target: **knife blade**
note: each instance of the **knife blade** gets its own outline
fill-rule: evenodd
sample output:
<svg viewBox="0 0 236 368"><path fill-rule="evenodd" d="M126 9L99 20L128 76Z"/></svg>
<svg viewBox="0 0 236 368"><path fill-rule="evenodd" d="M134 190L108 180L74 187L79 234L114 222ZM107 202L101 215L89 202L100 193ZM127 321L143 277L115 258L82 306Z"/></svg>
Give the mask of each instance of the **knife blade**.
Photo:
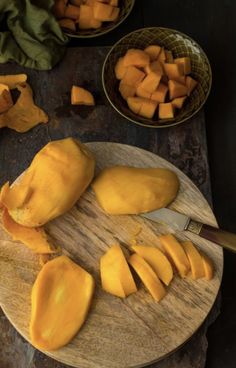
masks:
<svg viewBox="0 0 236 368"><path fill-rule="evenodd" d="M146 218L155 222L168 225L172 228L179 231L189 231L198 235L219 245L231 251L236 252L236 234L199 222L192 219L188 216L184 214L172 210L168 208L161 208L161 209L146 213L141 214L142 217Z"/></svg>

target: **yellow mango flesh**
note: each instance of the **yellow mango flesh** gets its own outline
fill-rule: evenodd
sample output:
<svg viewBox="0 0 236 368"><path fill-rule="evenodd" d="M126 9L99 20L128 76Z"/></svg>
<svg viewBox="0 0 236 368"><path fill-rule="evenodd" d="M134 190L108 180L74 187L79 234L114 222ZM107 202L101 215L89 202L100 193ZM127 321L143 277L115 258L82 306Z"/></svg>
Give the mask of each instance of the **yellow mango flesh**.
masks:
<svg viewBox="0 0 236 368"><path fill-rule="evenodd" d="M171 202L173 201L177 194L179 186L179 181L175 173L167 169L159 168L138 168L123 166L115 166L102 170L92 184L92 187L96 195L98 201L101 206L107 213L115 215L128 214L138 214L147 212L167 206Z"/></svg>
<svg viewBox="0 0 236 368"><path fill-rule="evenodd" d="M109 293L119 297L123 298L137 291L137 289L130 270L128 264L122 251L119 245L115 244L101 257L100 262L100 270L101 276L102 288Z"/></svg>
<svg viewBox="0 0 236 368"><path fill-rule="evenodd" d="M15 185L11 187L6 183L0 195L0 201L8 210L10 215L17 223L29 227L36 227L40 226L71 209L88 186L93 177L95 162L91 152L82 144L77 140L71 138L67 138L58 141L54 141L49 143L38 152L29 167Z"/></svg>
<svg viewBox="0 0 236 368"><path fill-rule="evenodd" d="M175 238L172 234L166 234L168 235L163 235L159 237L160 240L167 254L171 259L176 267L181 277L186 277L190 269L190 264L186 254L182 246L181 245Z"/></svg>
<svg viewBox="0 0 236 368"><path fill-rule="evenodd" d="M134 245L133 247L132 245L132 250L143 258L152 268L159 278L165 285L169 285L173 277L173 269L171 264L167 258L164 253L157 248L148 246Z"/></svg>
<svg viewBox="0 0 236 368"><path fill-rule="evenodd" d="M129 261L130 264L134 269L152 296L156 301L160 301L166 294L165 288L164 287L159 279L153 270L143 258L137 254L134 254L130 256Z"/></svg>
<svg viewBox="0 0 236 368"><path fill-rule="evenodd" d="M9 215L8 210L4 209L2 217L2 223L4 230L12 236L13 240L20 241L24 244L35 253L44 254L55 253L56 249L50 242L43 228L28 228L24 226L17 224Z"/></svg>
<svg viewBox="0 0 236 368"><path fill-rule="evenodd" d="M202 260L205 274L205 276L207 280L211 280L213 278L214 274L214 267L212 262L205 254L201 253Z"/></svg>
<svg viewBox="0 0 236 368"><path fill-rule="evenodd" d="M82 268L76 264L66 256L60 256L46 263L42 268L37 277L32 289L31 299L32 305L30 327L30 336L32 344L39 349L48 351L57 349L67 344L78 332L85 320L89 309L94 289L94 280L92 276Z"/></svg>
<svg viewBox="0 0 236 368"><path fill-rule="evenodd" d="M185 242L181 242L181 244L183 247L188 258L191 268L191 274L193 279L196 279L201 278L205 276L205 273L202 258L200 254L196 248L191 241L183 241Z"/></svg>

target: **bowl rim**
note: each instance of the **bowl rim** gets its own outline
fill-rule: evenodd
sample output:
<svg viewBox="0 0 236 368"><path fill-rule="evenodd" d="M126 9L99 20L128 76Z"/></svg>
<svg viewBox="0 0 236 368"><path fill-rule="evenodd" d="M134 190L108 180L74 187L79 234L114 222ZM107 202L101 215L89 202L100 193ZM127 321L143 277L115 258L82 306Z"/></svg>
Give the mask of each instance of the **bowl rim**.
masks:
<svg viewBox="0 0 236 368"><path fill-rule="evenodd" d="M113 108L121 115L126 119L138 125L149 128L158 129L166 128L178 125L183 123L191 119L194 115L198 113L204 105L210 93L212 85L212 71L210 63L208 58L205 52L202 48L196 41L186 34L182 32L175 29L164 27L144 27L135 30L127 34L117 41L111 48L107 54L102 67L102 84L104 92L108 100ZM174 122L161 125L147 124L135 120L131 117L129 117L117 108L111 100L108 93L106 89L104 77L105 67L108 59L110 55L119 44L121 42L132 34L140 32L146 30L152 30L154 29L165 30L169 31L173 33L177 33L187 39L191 40L199 49L203 55L206 61L208 67L209 77L209 87L204 99L198 108L195 110L188 116L177 122Z"/></svg>
<svg viewBox="0 0 236 368"><path fill-rule="evenodd" d="M95 34L81 35L79 33L71 34L73 33L64 32L68 37L75 38L79 38L83 39L94 38L104 35L112 31L118 27L121 23L123 23L130 14L133 9L136 0L131 0L131 5L130 9L125 16L116 23L114 23L114 25L112 28L106 29L105 30Z"/></svg>

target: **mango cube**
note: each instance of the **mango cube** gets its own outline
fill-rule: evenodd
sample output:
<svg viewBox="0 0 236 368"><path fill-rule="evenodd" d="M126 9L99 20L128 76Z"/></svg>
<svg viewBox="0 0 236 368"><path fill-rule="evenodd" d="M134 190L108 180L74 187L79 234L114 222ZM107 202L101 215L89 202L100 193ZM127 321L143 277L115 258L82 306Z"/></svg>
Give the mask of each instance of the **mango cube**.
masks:
<svg viewBox="0 0 236 368"><path fill-rule="evenodd" d="M124 76L127 70L127 67L125 67L123 62L124 60L124 58L122 57L120 57L117 62L115 66L115 74L117 79L121 80Z"/></svg>
<svg viewBox="0 0 236 368"><path fill-rule="evenodd" d="M187 76L186 79L187 92L188 96L189 96L197 85L197 81L192 78L193 77Z"/></svg>
<svg viewBox="0 0 236 368"><path fill-rule="evenodd" d="M183 66L184 74L186 75L191 73L191 61L189 57L182 57L174 59L174 63L178 64Z"/></svg>
<svg viewBox="0 0 236 368"><path fill-rule="evenodd" d="M156 90L160 82L161 78L161 74L156 74L158 73L151 72L144 78L140 84L140 87L151 94L152 93Z"/></svg>
<svg viewBox="0 0 236 368"><path fill-rule="evenodd" d="M111 14L109 18L109 21L112 22L116 21L118 18L120 12L120 8L116 7L115 8L114 6Z"/></svg>
<svg viewBox="0 0 236 368"><path fill-rule="evenodd" d="M148 99L152 98L151 97L151 93L146 91L146 90L143 89L141 83L140 83L136 89L136 94L138 97L142 97Z"/></svg>
<svg viewBox="0 0 236 368"><path fill-rule="evenodd" d="M114 9L114 7L108 4L97 1L94 3L93 10L93 14L94 18L100 21L110 21L113 9Z"/></svg>
<svg viewBox="0 0 236 368"><path fill-rule="evenodd" d="M151 100L157 101L158 102L162 102L162 103L164 102L168 91L168 87L164 84L160 82L160 83L156 91L151 94Z"/></svg>
<svg viewBox="0 0 236 368"><path fill-rule="evenodd" d="M92 94L84 88L77 86L73 85L71 91L71 104L74 105L95 105L94 99Z"/></svg>
<svg viewBox="0 0 236 368"><path fill-rule="evenodd" d="M191 272L192 278L196 280L196 279L201 278L205 276L205 273L202 258L200 254L196 248L191 241L183 241L185 242L181 242L181 244L183 247L188 258L191 268Z"/></svg>
<svg viewBox="0 0 236 368"><path fill-rule="evenodd" d="M189 91L187 87L187 86L184 85L174 80L169 80L168 84L169 90L169 96L171 100L176 98L178 97L182 97L187 95Z"/></svg>
<svg viewBox="0 0 236 368"><path fill-rule="evenodd" d="M156 60L149 64L144 68L145 72L148 74L152 72L163 75L163 67L161 63L159 62L161 61Z"/></svg>
<svg viewBox="0 0 236 368"><path fill-rule="evenodd" d="M149 55L142 50L138 49L129 49L125 55L124 58L124 66L129 66L144 67L148 65L150 61L150 59Z"/></svg>
<svg viewBox="0 0 236 368"><path fill-rule="evenodd" d="M110 5L114 7L117 7L118 5L119 0L110 0L109 2L109 6Z"/></svg>
<svg viewBox="0 0 236 368"><path fill-rule="evenodd" d="M134 86L127 85L123 83L122 84L122 80L119 85L119 89L120 93L123 98L123 99L127 100L128 97L133 97L135 95L136 89Z"/></svg>
<svg viewBox="0 0 236 368"><path fill-rule="evenodd" d="M58 20L59 25L63 28L66 29L68 29L74 32L76 31L76 28L75 21L71 19L65 18Z"/></svg>
<svg viewBox="0 0 236 368"><path fill-rule="evenodd" d="M139 114L144 99L139 97L128 97L127 100L128 108L129 106L130 110L136 114Z"/></svg>
<svg viewBox="0 0 236 368"><path fill-rule="evenodd" d="M154 300L159 301L166 295L166 292L164 287L156 274L146 261L140 256L138 254L135 254L131 255L128 261L130 264L134 269L139 276L141 280L150 293L154 299Z"/></svg>
<svg viewBox="0 0 236 368"><path fill-rule="evenodd" d="M141 116L146 117L144 118L152 119L154 115L158 105L159 104L155 101L150 100L146 99L142 99L144 100L141 106L141 108L138 114Z"/></svg>
<svg viewBox="0 0 236 368"><path fill-rule="evenodd" d="M65 14L66 6L65 2L63 1L65 0L55 0L54 4L52 9L53 13L57 19L63 18Z"/></svg>
<svg viewBox="0 0 236 368"><path fill-rule="evenodd" d="M145 76L145 73L140 70L134 66L128 66L125 74L123 78L122 77L122 82L125 84L137 87L140 82L142 81Z"/></svg>
<svg viewBox="0 0 236 368"><path fill-rule="evenodd" d="M173 55L171 51L167 50L165 50L166 59L166 63L173 63L174 61Z"/></svg>
<svg viewBox="0 0 236 368"><path fill-rule="evenodd" d="M159 237L161 243L165 250L167 254L173 262L177 269L181 277L185 277L188 273L190 269L190 264L186 254L182 246L181 245L172 234L166 234L168 235L163 235Z"/></svg>
<svg viewBox="0 0 236 368"><path fill-rule="evenodd" d="M79 18L80 12L80 8L77 6L73 6L75 5L68 4L66 7L64 17L65 15L65 19L66 18L74 19L75 20Z"/></svg>
<svg viewBox="0 0 236 368"><path fill-rule="evenodd" d="M183 77L184 71L183 66L182 64L168 63L164 63L164 67L165 73L169 79L178 81L181 78L179 77Z"/></svg>
<svg viewBox="0 0 236 368"><path fill-rule="evenodd" d="M172 104L174 108L181 109L187 97L188 96L184 96L182 97L176 98L171 101Z"/></svg>
<svg viewBox="0 0 236 368"><path fill-rule="evenodd" d="M151 62L157 60L158 57L161 51L161 47L158 45L150 45L148 46L143 50L150 56L150 60Z"/></svg>
<svg viewBox="0 0 236 368"><path fill-rule="evenodd" d="M160 103L159 106L159 118L162 119L166 119L173 118L174 116L174 108L172 104L173 103Z"/></svg>
<svg viewBox="0 0 236 368"><path fill-rule="evenodd" d="M82 29L90 29L91 27L91 19L93 19L93 11L92 7L91 7L87 5L81 5L79 9L80 9L80 14L78 20L79 28Z"/></svg>

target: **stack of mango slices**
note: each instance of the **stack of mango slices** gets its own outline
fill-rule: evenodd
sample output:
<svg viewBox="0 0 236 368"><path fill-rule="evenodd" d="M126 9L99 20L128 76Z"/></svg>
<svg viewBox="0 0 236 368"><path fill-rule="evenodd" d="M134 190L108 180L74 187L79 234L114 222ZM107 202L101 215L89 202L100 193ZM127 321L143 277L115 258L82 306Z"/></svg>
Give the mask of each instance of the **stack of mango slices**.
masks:
<svg viewBox="0 0 236 368"><path fill-rule="evenodd" d="M129 265L132 267L154 299L159 302L166 294L166 290L165 286L168 286L173 278L174 273L173 269L174 267L181 278L190 277L194 280L205 277L208 281L213 278L214 271L212 262L208 257L197 249L191 241L180 242L171 234L159 236L160 242L165 252L155 247L139 245L132 245L131 248L134 252L128 259L128 263L119 244L114 245L100 258L100 268L102 287L107 292L119 297L124 298L138 290L131 272Z"/></svg>
<svg viewBox="0 0 236 368"><path fill-rule="evenodd" d="M159 119L169 119L174 118L176 111L182 108L186 99L192 93L198 82L190 76L191 72L191 62L190 58L186 56L178 58L174 58L172 52L158 45L150 45L143 50L139 49L129 49L124 56L119 58L115 66L115 73L116 77L119 81L119 91L121 95L127 102L129 109L136 114L149 119L153 119L156 113Z"/></svg>

